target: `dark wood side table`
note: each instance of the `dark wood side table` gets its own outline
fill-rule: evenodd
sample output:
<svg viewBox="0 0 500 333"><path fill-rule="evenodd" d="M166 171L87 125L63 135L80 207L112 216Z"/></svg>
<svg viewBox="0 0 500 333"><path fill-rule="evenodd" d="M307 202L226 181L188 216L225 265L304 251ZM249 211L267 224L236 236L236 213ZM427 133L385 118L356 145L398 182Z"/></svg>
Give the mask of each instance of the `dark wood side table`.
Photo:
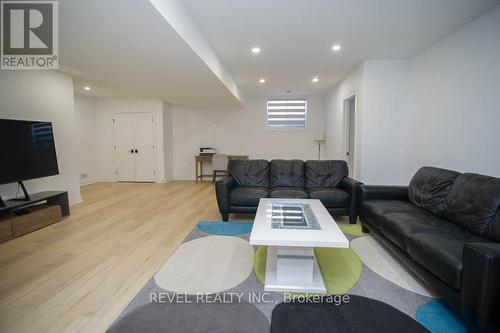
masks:
<svg viewBox="0 0 500 333"><path fill-rule="evenodd" d="M212 156L210 155L196 155L195 158L195 180L197 184L199 180L203 180L203 177L208 177L212 178L214 174L203 174L203 164L206 163L212 163ZM250 155L228 155L228 160L244 159L248 159Z"/></svg>

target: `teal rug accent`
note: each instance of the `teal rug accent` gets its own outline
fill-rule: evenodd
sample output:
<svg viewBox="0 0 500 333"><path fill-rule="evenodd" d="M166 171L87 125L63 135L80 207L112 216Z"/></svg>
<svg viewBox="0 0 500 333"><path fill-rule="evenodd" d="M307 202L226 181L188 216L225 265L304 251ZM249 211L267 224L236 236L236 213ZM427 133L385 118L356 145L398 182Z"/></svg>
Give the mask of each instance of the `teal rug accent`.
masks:
<svg viewBox="0 0 500 333"><path fill-rule="evenodd" d="M253 227L253 223L244 222L238 223L218 221L202 221L198 223L197 228L202 231L208 234L218 235L225 236L235 236L250 233Z"/></svg>
<svg viewBox="0 0 500 333"><path fill-rule="evenodd" d="M467 333L467 330L461 319L441 301L433 301L423 305L417 309L416 316L417 321L433 333Z"/></svg>

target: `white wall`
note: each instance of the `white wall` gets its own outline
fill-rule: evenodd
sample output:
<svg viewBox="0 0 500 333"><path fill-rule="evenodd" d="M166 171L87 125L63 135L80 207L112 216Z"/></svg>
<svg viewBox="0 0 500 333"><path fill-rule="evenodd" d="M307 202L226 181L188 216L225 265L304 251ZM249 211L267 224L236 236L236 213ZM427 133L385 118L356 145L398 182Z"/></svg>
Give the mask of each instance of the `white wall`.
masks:
<svg viewBox="0 0 500 333"><path fill-rule="evenodd" d="M405 175L405 142L408 138L407 127L408 110L407 106L408 98L408 62L395 60L380 61L365 61L364 66L363 111L361 115L361 154L360 179L364 182L371 184L408 184Z"/></svg>
<svg viewBox="0 0 500 333"><path fill-rule="evenodd" d="M231 154L249 154L251 158L257 158L270 159L283 158L287 159L296 158L305 160L318 158L318 147L313 138L317 132L324 131L324 98L320 96L310 96L308 100L308 124L307 129L287 130L271 130L266 127L266 97L252 97L246 98L246 107L241 109L191 110L173 106L173 122L174 144L173 150L174 172L174 179L194 179L194 157L199 151L199 147L210 146L216 147L220 152Z"/></svg>
<svg viewBox="0 0 500 333"><path fill-rule="evenodd" d="M363 82L364 64L361 64L356 68L341 82L327 93L325 97L325 111L326 151L325 156L329 159L335 159L346 160L346 144L344 128L344 109L343 111L344 100L353 95L356 95L356 107L355 126L356 130L361 129L361 124L363 109ZM353 169L349 171L350 175L358 179L360 174L361 146L361 136L356 134L355 141L355 164Z"/></svg>
<svg viewBox="0 0 500 333"><path fill-rule="evenodd" d="M153 115L155 127L156 156L155 160L156 170L156 182L166 182L165 169L164 142L163 117L163 101L155 99L137 98L129 97L131 98L101 98L97 99L97 133L98 147L97 151L98 171L98 178L102 181L111 181L116 179L114 156L114 131L113 114L118 113L151 112Z"/></svg>
<svg viewBox="0 0 500 333"><path fill-rule="evenodd" d="M162 106L163 108L163 132L164 154L164 161L165 177L166 181L172 181L174 176L173 171L173 150L174 146L173 137L173 128L172 111L172 107L170 104L163 102Z"/></svg>
<svg viewBox="0 0 500 333"><path fill-rule="evenodd" d="M366 61L326 95L327 158L344 158L343 100L355 91L357 95L356 136L356 163L354 173L355 177L368 184L407 184L417 169L426 164L466 172L475 172L500 177L500 157L497 153L500 134L500 6L491 11L409 60Z"/></svg>
<svg viewBox="0 0 500 333"><path fill-rule="evenodd" d="M88 97L76 96L76 107L83 121L79 123L82 159L81 173L89 173L89 182L115 180L113 117L114 113L135 112L152 112L155 117L157 150L157 183L176 179L194 179L194 157L202 146L214 146L222 152L230 154L248 154L252 158L297 158L305 160L318 158L318 147L314 140L315 134L324 130L324 100L322 96L308 97L308 129L276 130L268 130L266 124L266 97L255 97L247 99L247 106L242 109L225 109L193 110L176 107L159 100L139 98L98 98L94 100ZM90 133L93 125L96 150L90 153L93 142L89 143L84 133ZM94 171L95 177L90 175Z"/></svg>
<svg viewBox="0 0 500 333"><path fill-rule="evenodd" d="M97 138L97 99L83 95L75 94L74 98L75 102L76 122L77 129L78 147L80 171L80 184L82 185L94 183L99 180L99 168L97 158L98 143Z"/></svg>
<svg viewBox="0 0 500 333"><path fill-rule="evenodd" d="M78 146L75 134L76 130L73 91L73 82L71 77L58 71L0 71L0 99L1 103L0 118L30 120L51 121L53 125L60 175L35 180L25 181L28 191L32 193L48 190L63 190L69 192L70 203L81 201L79 178ZM0 195L7 198L15 195L18 186L14 184L0 186Z"/></svg>
<svg viewBox="0 0 500 333"><path fill-rule="evenodd" d="M433 165L463 171L482 173L493 176L500 177L500 156L499 152L500 136L500 7L498 7L413 58L410 65L410 126L407 135L406 174L407 180L421 165Z"/></svg>
<svg viewBox="0 0 500 333"><path fill-rule="evenodd" d="M346 160L346 141L344 107L344 100L354 94L356 98L355 119L355 151L354 166L350 172L353 177L367 183L403 183L404 163L403 156L404 146L402 138L405 134L406 116L408 65L407 61L390 60L386 61L377 60L375 61L366 61L360 65L326 95L326 102L325 115L327 134L327 158Z"/></svg>

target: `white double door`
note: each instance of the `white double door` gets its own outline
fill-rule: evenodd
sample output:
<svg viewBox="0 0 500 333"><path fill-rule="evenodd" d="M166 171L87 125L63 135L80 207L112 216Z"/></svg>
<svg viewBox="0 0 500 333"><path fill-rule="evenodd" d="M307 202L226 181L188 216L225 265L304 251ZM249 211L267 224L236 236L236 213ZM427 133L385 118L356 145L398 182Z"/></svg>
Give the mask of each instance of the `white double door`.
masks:
<svg viewBox="0 0 500 333"><path fill-rule="evenodd" d="M118 181L154 181L156 177L155 166L156 155L155 150L155 142L154 119L152 113L115 113L114 118L115 154L116 176Z"/></svg>

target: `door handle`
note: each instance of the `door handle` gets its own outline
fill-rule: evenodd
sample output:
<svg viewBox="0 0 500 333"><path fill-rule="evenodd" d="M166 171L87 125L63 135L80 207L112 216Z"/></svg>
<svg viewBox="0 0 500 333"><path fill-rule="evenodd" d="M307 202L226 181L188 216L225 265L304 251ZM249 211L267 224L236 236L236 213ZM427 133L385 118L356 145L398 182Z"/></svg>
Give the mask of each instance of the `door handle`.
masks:
<svg viewBox="0 0 500 333"><path fill-rule="evenodd" d="M132 153L133 155L134 151L133 149L129 151L131 152L129 153Z"/></svg>
<svg viewBox="0 0 500 333"><path fill-rule="evenodd" d="M138 153L138 151L139 150L135 149L135 153Z"/></svg>

